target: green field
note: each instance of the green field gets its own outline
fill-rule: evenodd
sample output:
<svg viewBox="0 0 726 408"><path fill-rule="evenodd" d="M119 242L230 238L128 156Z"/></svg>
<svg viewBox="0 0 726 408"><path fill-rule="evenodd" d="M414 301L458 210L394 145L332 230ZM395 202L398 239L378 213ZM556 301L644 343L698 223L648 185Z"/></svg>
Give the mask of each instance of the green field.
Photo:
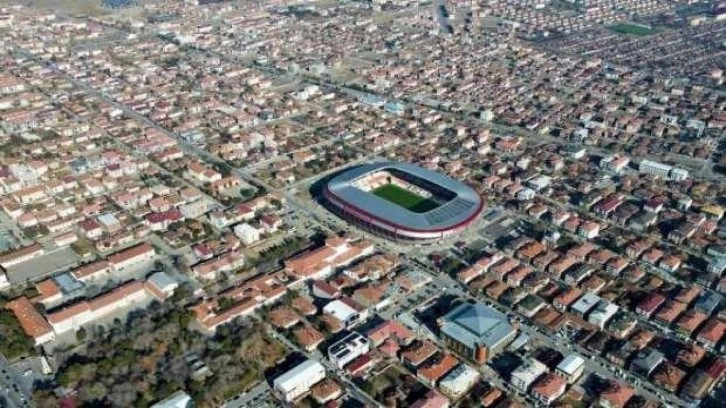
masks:
<svg viewBox="0 0 726 408"><path fill-rule="evenodd" d="M624 23L620 24L617 24L609 27L610 30L620 33L629 35L640 36L645 36L654 33L653 29L643 25Z"/></svg>
<svg viewBox="0 0 726 408"><path fill-rule="evenodd" d="M439 206L435 201L423 197L393 184L389 184L379 187L372 191L373 194L408 210L417 213L422 213L427 212Z"/></svg>

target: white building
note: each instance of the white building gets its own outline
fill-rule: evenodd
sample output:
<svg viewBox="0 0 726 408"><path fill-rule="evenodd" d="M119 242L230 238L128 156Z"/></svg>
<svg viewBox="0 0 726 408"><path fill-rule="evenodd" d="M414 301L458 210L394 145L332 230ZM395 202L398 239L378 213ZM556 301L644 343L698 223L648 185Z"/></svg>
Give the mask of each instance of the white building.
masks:
<svg viewBox="0 0 726 408"><path fill-rule="evenodd" d="M315 360L306 360L306 361L283 374L274 380L273 384L273 388L281 397L285 402L290 402L307 393L313 385L324 379L326 375L324 366Z"/></svg>
<svg viewBox="0 0 726 408"><path fill-rule="evenodd" d="M10 285L6 275L4 272L0 271L0 289L3 289L9 286Z"/></svg>
<svg viewBox="0 0 726 408"><path fill-rule="evenodd" d="M676 181L682 181L688 178L689 177L689 173L687 170L678 168L673 168L670 173L669 176L670 179Z"/></svg>
<svg viewBox="0 0 726 408"><path fill-rule="evenodd" d="M467 392L476 382L479 378L479 372L468 365L462 363L439 381L439 387L440 391L451 399L456 400Z"/></svg>
<svg viewBox="0 0 726 408"><path fill-rule="evenodd" d="M527 182L527 186L538 192L548 187L551 183L551 177L545 175L541 175L532 179Z"/></svg>
<svg viewBox="0 0 726 408"><path fill-rule="evenodd" d="M341 322L344 327L348 328L358 323L361 319L361 315L358 310L357 310L341 300L334 300L323 307L323 313L331 315Z"/></svg>
<svg viewBox="0 0 726 408"><path fill-rule="evenodd" d="M656 175L656 176L677 181L681 181L688 178L688 171L683 169L675 168L669 165L664 164L648 160L642 160L639 165L639 170L644 173Z"/></svg>
<svg viewBox="0 0 726 408"><path fill-rule="evenodd" d="M510 381L512 386L526 393L537 379L548 371L547 367L542 363L535 359L531 359L517 368L512 372Z"/></svg>
<svg viewBox="0 0 726 408"><path fill-rule="evenodd" d="M582 376L585 366L585 360L580 356L576 354L569 354L556 368L556 373L566 379L568 383L573 383Z"/></svg>
<svg viewBox="0 0 726 408"><path fill-rule="evenodd" d="M618 306L606 300L600 300L595 307L590 313L587 320L591 323L597 326L601 329L603 329L607 323L619 310Z"/></svg>
<svg viewBox="0 0 726 408"><path fill-rule="evenodd" d="M580 317L583 317L593 308L600 302L601 298L593 293L588 292L575 302L570 308L570 312Z"/></svg>
<svg viewBox="0 0 726 408"><path fill-rule="evenodd" d="M630 159L624 156L616 155L609 155L601 160L599 164L600 167L605 170L614 172L619 173L626 168L630 161Z"/></svg>
<svg viewBox="0 0 726 408"><path fill-rule="evenodd" d="M142 243L113 254L107 257L107 260L112 269L116 271L121 271L129 267L145 262L151 261L156 255L156 253L153 247L147 243Z"/></svg>
<svg viewBox="0 0 726 408"><path fill-rule="evenodd" d="M162 400L151 406L151 408L188 408L192 406L192 398L185 392L180 390L172 394L168 397Z"/></svg>
<svg viewBox="0 0 726 408"><path fill-rule="evenodd" d="M136 304L144 300L148 299L148 294L143 283L136 281L131 281L99 296L91 300L85 300L48 314L46 318L56 334L61 334L68 331L78 331L82 326L111 313Z"/></svg>
<svg viewBox="0 0 726 408"><path fill-rule="evenodd" d="M341 369L346 365L354 360L370 351L370 345L367 339L363 336L356 332L351 332L350 334L328 348L328 356L331 362Z"/></svg>
<svg viewBox="0 0 726 408"><path fill-rule="evenodd" d="M240 239L245 245L250 245L260 240L261 235L259 230L246 223L241 223L234 227L234 232Z"/></svg>
<svg viewBox="0 0 726 408"><path fill-rule="evenodd" d="M536 192L533 189L526 187L520 190L517 194L517 200L520 201L527 201L532 199L536 196Z"/></svg>

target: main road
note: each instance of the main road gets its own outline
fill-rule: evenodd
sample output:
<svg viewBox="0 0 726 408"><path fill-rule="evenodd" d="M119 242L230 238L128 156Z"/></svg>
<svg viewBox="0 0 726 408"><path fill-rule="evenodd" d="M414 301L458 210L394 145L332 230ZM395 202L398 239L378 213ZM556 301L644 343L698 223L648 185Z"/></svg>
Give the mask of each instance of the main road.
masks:
<svg viewBox="0 0 726 408"><path fill-rule="evenodd" d="M5 408L31 408L35 406L30 400L28 396L24 394L17 372L13 369L8 361L2 353L0 353L0 407Z"/></svg>

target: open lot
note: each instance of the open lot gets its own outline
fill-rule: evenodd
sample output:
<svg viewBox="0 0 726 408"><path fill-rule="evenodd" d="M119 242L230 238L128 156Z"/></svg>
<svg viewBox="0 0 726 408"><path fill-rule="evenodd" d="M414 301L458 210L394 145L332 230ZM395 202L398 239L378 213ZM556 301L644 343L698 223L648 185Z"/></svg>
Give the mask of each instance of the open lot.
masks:
<svg viewBox="0 0 726 408"><path fill-rule="evenodd" d="M391 184L387 184L372 191L373 194L415 213L424 213L438 207L437 203L398 186Z"/></svg>
<svg viewBox="0 0 726 408"><path fill-rule="evenodd" d="M21 263L7 268L7 274L8 280L12 283L18 283L28 281L36 281L55 272L62 271L78 263L79 259L75 252L68 247L64 247L44 254L27 261Z"/></svg>

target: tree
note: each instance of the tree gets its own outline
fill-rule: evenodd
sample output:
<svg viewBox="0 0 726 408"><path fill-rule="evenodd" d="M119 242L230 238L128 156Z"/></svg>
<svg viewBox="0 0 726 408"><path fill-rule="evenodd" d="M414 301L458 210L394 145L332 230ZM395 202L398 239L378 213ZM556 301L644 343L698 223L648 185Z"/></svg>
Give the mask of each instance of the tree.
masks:
<svg viewBox="0 0 726 408"><path fill-rule="evenodd" d="M87 332L85 328L81 327L76 333L76 339L78 342L82 342L86 340L87 336Z"/></svg>
<svg viewBox="0 0 726 408"><path fill-rule="evenodd" d="M240 195L244 201L251 199L252 198L253 198L255 190L251 188L247 187L244 187L240 189Z"/></svg>

